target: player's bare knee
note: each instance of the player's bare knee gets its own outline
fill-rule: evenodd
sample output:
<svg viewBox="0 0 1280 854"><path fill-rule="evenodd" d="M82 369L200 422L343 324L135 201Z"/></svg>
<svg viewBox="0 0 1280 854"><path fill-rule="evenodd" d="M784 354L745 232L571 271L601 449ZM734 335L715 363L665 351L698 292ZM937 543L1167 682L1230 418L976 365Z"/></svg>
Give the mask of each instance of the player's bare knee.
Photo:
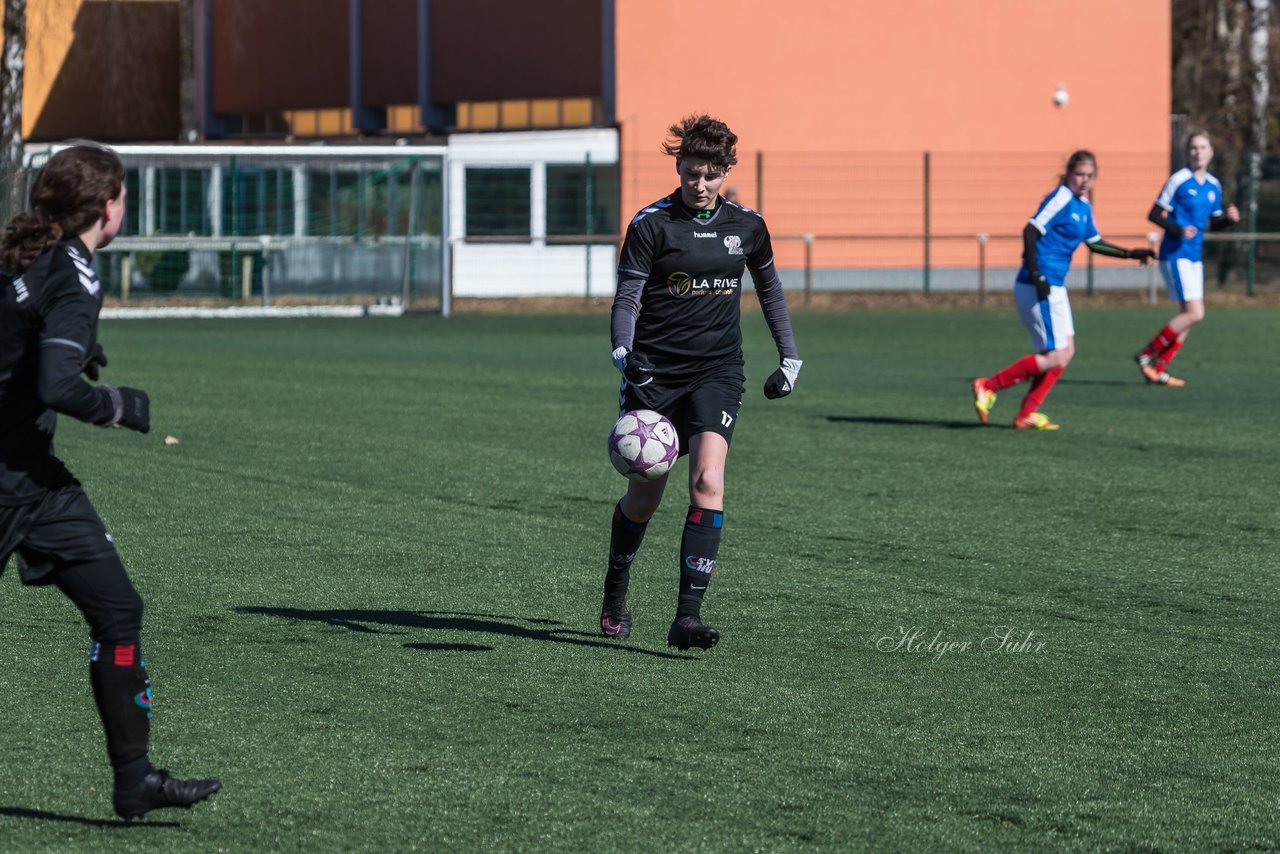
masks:
<svg viewBox="0 0 1280 854"><path fill-rule="evenodd" d="M690 483L691 503L702 507L711 506L719 502L723 495L723 473L717 469L707 469L695 473Z"/></svg>

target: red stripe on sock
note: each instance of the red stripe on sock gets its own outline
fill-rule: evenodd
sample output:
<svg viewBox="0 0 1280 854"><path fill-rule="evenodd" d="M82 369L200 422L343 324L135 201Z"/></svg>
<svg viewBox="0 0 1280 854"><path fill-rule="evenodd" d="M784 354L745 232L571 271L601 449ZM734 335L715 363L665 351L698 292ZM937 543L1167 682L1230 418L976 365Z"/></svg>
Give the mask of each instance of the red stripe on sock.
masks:
<svg viewBox="0 0 1280 854"><path fill-rule="evenodd" d="M113 662L115 666L124 667L134 666L136 657L136 645L132 644L120 644L115 646Z"/></svg>

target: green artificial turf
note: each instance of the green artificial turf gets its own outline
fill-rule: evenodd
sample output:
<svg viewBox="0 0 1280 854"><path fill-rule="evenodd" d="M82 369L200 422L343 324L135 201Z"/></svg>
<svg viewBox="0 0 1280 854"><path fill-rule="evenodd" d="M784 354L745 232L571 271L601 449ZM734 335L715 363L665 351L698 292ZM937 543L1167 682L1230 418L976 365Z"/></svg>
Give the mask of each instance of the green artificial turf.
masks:
<svg viewBox="0 0 1280 854"><path fill-rule="evenodd" d="M1025 354L1028 340L1011 310L796 314L804 370L792 398L766 402L759 388L777 360L759 314L746 315L748 385L727 470L725 538L703 616L724 632L716 650L678 654L664 645L674 605L686 466L681 462L632 572L633 637L620 644L596 636L610 512L623 487L603 449L617 390L604 315L411 317L403 319L103 322L109 381L149 390L155 427L148 437L62 421L58 447L100 509L147 604L144 645L156 698L152 758L181 776L221 776L225 791L190 812L162 811L129 828L113 818L105 753L86 679L86 629L55 589L21 589L12 565L0 584L5 696L0 706L0 848L76 850L773 851L800 850L1275 850L1279 845L1278 549L1276 309L1213 309L1177 359L1186 389L1145 387L1130 358L1170 311L1095 309L1076 307L1078 354L1043 408L1064 429L1035 434L1010 430L1021 389L1002 391L990 427L977 425L968 382Z"/></svg>

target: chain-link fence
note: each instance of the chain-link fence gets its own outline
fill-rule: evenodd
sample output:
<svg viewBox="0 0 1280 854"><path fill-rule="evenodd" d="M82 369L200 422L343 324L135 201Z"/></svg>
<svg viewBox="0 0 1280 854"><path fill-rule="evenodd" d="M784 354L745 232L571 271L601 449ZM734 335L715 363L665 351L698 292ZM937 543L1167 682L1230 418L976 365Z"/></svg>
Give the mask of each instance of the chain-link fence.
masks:
<svg viewBox="0 0 1280 854"><path fill-rule="evenodd" d="M727 182L742 203L763 213L772 233L777 261L788 289L827 290L975 290L1007 287L1021 262L1021 231L1043 198L1058 185L1067 153L869 152L788 153L743 151ZM1154 226L1145 218L1168 176L1168 153L1098 153L1098 176L1092 199L1099 228L1107 241L1128 246L1149 246ZM1280 199L1280 162L1279 158L1261 171L1256 220L1239 225L1232 233L1210 235L1206 250L1207 278L1220 286L1267 287L1280 280ZM672 160L655 150L628 154L622 185L625 212L636 209L671 192L677 182ZM1083 289L1148 288L1152 272L1125 261L1093 256L1082 248L1074 261L1069 285ZM1249 195L1244 158L1227 155L1219 160L1232 174L1223 184L1246 218Z"/></svg>
<svg viewBox="0 0 1280 854"><path fill-rule="evenodd" d="M397 303L447 311L457 268L461 295L609 295L625 217L677 186L672 159L655 151L624 154L621 164L591 160L515 163L508 159L449 168L444 147L122 147L129 192L125 232L94 259L110 298L129 304ZM1064 155L1026 153L827 153L745 152L726 183L743 203L762 212L770 225L779 269L788 290L805 292L869 290L986 292L1007 289L1020 262L1022 228L1043 197L1057 186ZM1248 199L1258 199L1253 222L1207 238L1206 273L1210 287L1271 288L1280 280L1280 160L1264 161L1256 187L1241 183L1245 158L1224 155L1219 161L1233 171L1223 186L1248 219ZM1093 197L1097 222L1108 241L1128 246L1148 246L1154 229L1145 217L1166 179L1164 154L1098 154L1099 174ZM1073 289L1152 289L1156 275L1130 262L1093 256L1081 248L1068 279ZM36 155L25 172L4 177L0 198L23 199L27 182L48 155Z"/></svg>
<svg viewBox="0 0 1280 854"><path fill-rule="evenodd" d="M443 151L268 148L136 149L117 147L126 167L126 221L121 235L94 258L108 297L127 303L210 301L216 303L299 303L394 302L437 308L442 302L445 280ZM47 153L30 157L27 172L7 179L25 185L48 157Z"/></svg>

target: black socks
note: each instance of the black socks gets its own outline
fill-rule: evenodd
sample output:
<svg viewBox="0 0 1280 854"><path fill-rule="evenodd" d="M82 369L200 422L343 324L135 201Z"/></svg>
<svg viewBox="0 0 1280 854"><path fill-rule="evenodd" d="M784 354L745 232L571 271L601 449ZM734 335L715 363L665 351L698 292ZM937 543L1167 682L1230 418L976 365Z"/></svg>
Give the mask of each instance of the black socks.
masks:
<svg viewBox="0 0 1280 854"><path fill-rule="evenodd" d="M105 732L109 757L116 774L116 789L125 790L135 787L151 769L147 756L149 736L151 697L147 675L140 656L140 645L136 643L91 643L90 662L90 677L95 699Z"/></svg>
<svg viewBox="0 0 1280 854"><path fill-rule="evenodd" d="M629 574L631 565L642 542L648 522L636 523L624 516L620 502L615 507L611 533L610 553L605 583L605 593L607 597L616 599L625 595L629 584Z"/></svg>
<svg viewBox="0 0 1280 854"><path fill-rule="evenodd" d="M680 576L677 618L687 616L699 618L702 600L716 565L716 560L721 539L724 515L720 510L708 510L690 506L683 531L680 553Z"/></svg>

